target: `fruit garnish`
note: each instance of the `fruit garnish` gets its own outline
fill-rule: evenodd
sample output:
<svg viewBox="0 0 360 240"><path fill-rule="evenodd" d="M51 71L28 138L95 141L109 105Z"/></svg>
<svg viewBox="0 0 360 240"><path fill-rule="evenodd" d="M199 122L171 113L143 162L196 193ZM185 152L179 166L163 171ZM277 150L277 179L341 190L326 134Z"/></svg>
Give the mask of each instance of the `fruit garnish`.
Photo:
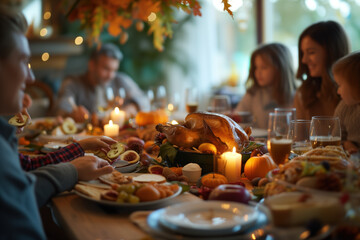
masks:
<svg viewBox="0 0 360 240"><path fill-rule="evenodd" d="M17 115L15 116L10 119L9 119L8 123L12 125L17 127L21 127L25 126L28 121L28 119L29 119L27 115L23 115L22 113L23 120L21 120L21 118Z"/></svg>
<svg viewBox="0 0 360 240"><path fill-rule="evenodd" d="M109 152L107 153L107 157L111 159L115 159L119 157L123 152L124 154L125 148L125 147L122 143L118 142L118 143L113 144L109 147L111 148Z"/></svg>
<svg viewBox="0 0 360 240"><path fill-rule="evenodd" d="M139 161L140 160L140 156L139 155L136 151L132 150L128 150L126 151L120 155L120 159L126 161L130 163L135 163Z"/></svg>
<svg viewBox="0 0 360 240"><path fill-rule="evenodd" d="M153 165L149 167L148 170L150 173L155 174L160 174L160 176L163 172L164 167L163 167L160 165Z"/></svg>
<svg viewBox="0 0 360 240"><path fill-rule="evenodd" d="M77 132L77 128L75 123L72 119L68 118L66 119L65 119L61 126L61 130L66 134L75 134Z"/></svg>

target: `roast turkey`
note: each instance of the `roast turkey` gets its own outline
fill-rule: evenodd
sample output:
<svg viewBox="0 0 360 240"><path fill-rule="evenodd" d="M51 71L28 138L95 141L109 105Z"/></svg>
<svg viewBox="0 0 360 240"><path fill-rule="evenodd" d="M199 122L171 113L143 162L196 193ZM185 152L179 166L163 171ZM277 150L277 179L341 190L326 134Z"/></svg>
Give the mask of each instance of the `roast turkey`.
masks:
<svg viewBox="0 0 360 240"><path fill-rule="evenodd" d="M186 115L184 124L159 124L155 127L159 132L164 133L170 143L179 147L188 148L197 147L202 143L208 142L214 144L219 152L232 151L234 147L237 151L242 149L245 144L248 143L251 130L247 133L235 122L230 118L222 114L206 112L197 112Z"/></svg>

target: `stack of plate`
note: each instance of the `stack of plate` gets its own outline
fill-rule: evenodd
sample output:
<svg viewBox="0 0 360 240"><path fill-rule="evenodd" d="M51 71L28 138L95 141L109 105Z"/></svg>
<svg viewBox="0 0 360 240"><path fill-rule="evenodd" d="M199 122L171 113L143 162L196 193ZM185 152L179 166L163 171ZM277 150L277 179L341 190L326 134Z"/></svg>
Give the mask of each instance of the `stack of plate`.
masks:
<svg viewBox="0 0 360 240"><path fill-rule="evenodd" d="M261 227L268 223L266 215L255 208L251 206L239 203L219 201L205 201L203 202L189 202L173 205L166 208L155 211L148 216L148 224L154 234L158 237L169 239L182 239L186 240L195 239L253 239L252 236L258 238L264 236L265 233Z"/></svg>

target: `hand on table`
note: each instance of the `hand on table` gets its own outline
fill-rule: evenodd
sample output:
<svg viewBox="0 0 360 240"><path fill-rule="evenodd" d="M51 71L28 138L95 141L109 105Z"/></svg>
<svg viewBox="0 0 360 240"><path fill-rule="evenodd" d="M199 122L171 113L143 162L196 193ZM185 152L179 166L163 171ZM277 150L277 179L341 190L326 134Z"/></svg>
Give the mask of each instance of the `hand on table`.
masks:
<svg viewBox="0 0 360 240"><path fill-rule="evenodd" d="M107 161L97 157L93 156L83 156L85 157L80 157L70 162L70 163L74 165L77 170L78 174L78 180L81 181L87 181L95 179L102 175L111 173L113 171L113 167L109 165Z"/></svg>
<svg viewBox="0 0 360 240"><path fill-rule="evenodd" d="M97 150L101 149L106 151L110 150L110 145L111 145L117 142L116 141L109 137L103 136L99 137L94 137L88 138L78 141L83 150Z"/></svg>

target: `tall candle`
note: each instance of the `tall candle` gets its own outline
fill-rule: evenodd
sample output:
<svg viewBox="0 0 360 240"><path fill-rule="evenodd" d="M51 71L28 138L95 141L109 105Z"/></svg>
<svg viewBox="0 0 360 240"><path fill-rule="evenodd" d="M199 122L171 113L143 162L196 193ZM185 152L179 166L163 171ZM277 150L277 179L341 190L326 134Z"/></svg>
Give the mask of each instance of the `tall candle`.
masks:
<svg viewBox="0 0 360 240"><path fill-rule="evenodd" d="M112 123L118 124L120 128L122 128L124 124L125 120L125 112L120 110L117 106L111 113L110 115L110 119L114 122Z"/></svg>
<svg viewBox="0 0 360 240"><path fill-rule="evenodd" d="M242 159L242 155L238 153L235 152L235 148L234 147L233 152L226 152L221 155L221 157L223 161L225 166L224 170L224 174L230 183L237 182L239 182L241 178L241 171Z"/></svg>
<svg viewBox="0 0 360 240"><path fill-rule="evenodd" d="M104 125L104 132L105 136L114 137L118 136L119 134L119 125L115 124L114 125L112 119L111 121L110 119L109 124Z"/></svg>

